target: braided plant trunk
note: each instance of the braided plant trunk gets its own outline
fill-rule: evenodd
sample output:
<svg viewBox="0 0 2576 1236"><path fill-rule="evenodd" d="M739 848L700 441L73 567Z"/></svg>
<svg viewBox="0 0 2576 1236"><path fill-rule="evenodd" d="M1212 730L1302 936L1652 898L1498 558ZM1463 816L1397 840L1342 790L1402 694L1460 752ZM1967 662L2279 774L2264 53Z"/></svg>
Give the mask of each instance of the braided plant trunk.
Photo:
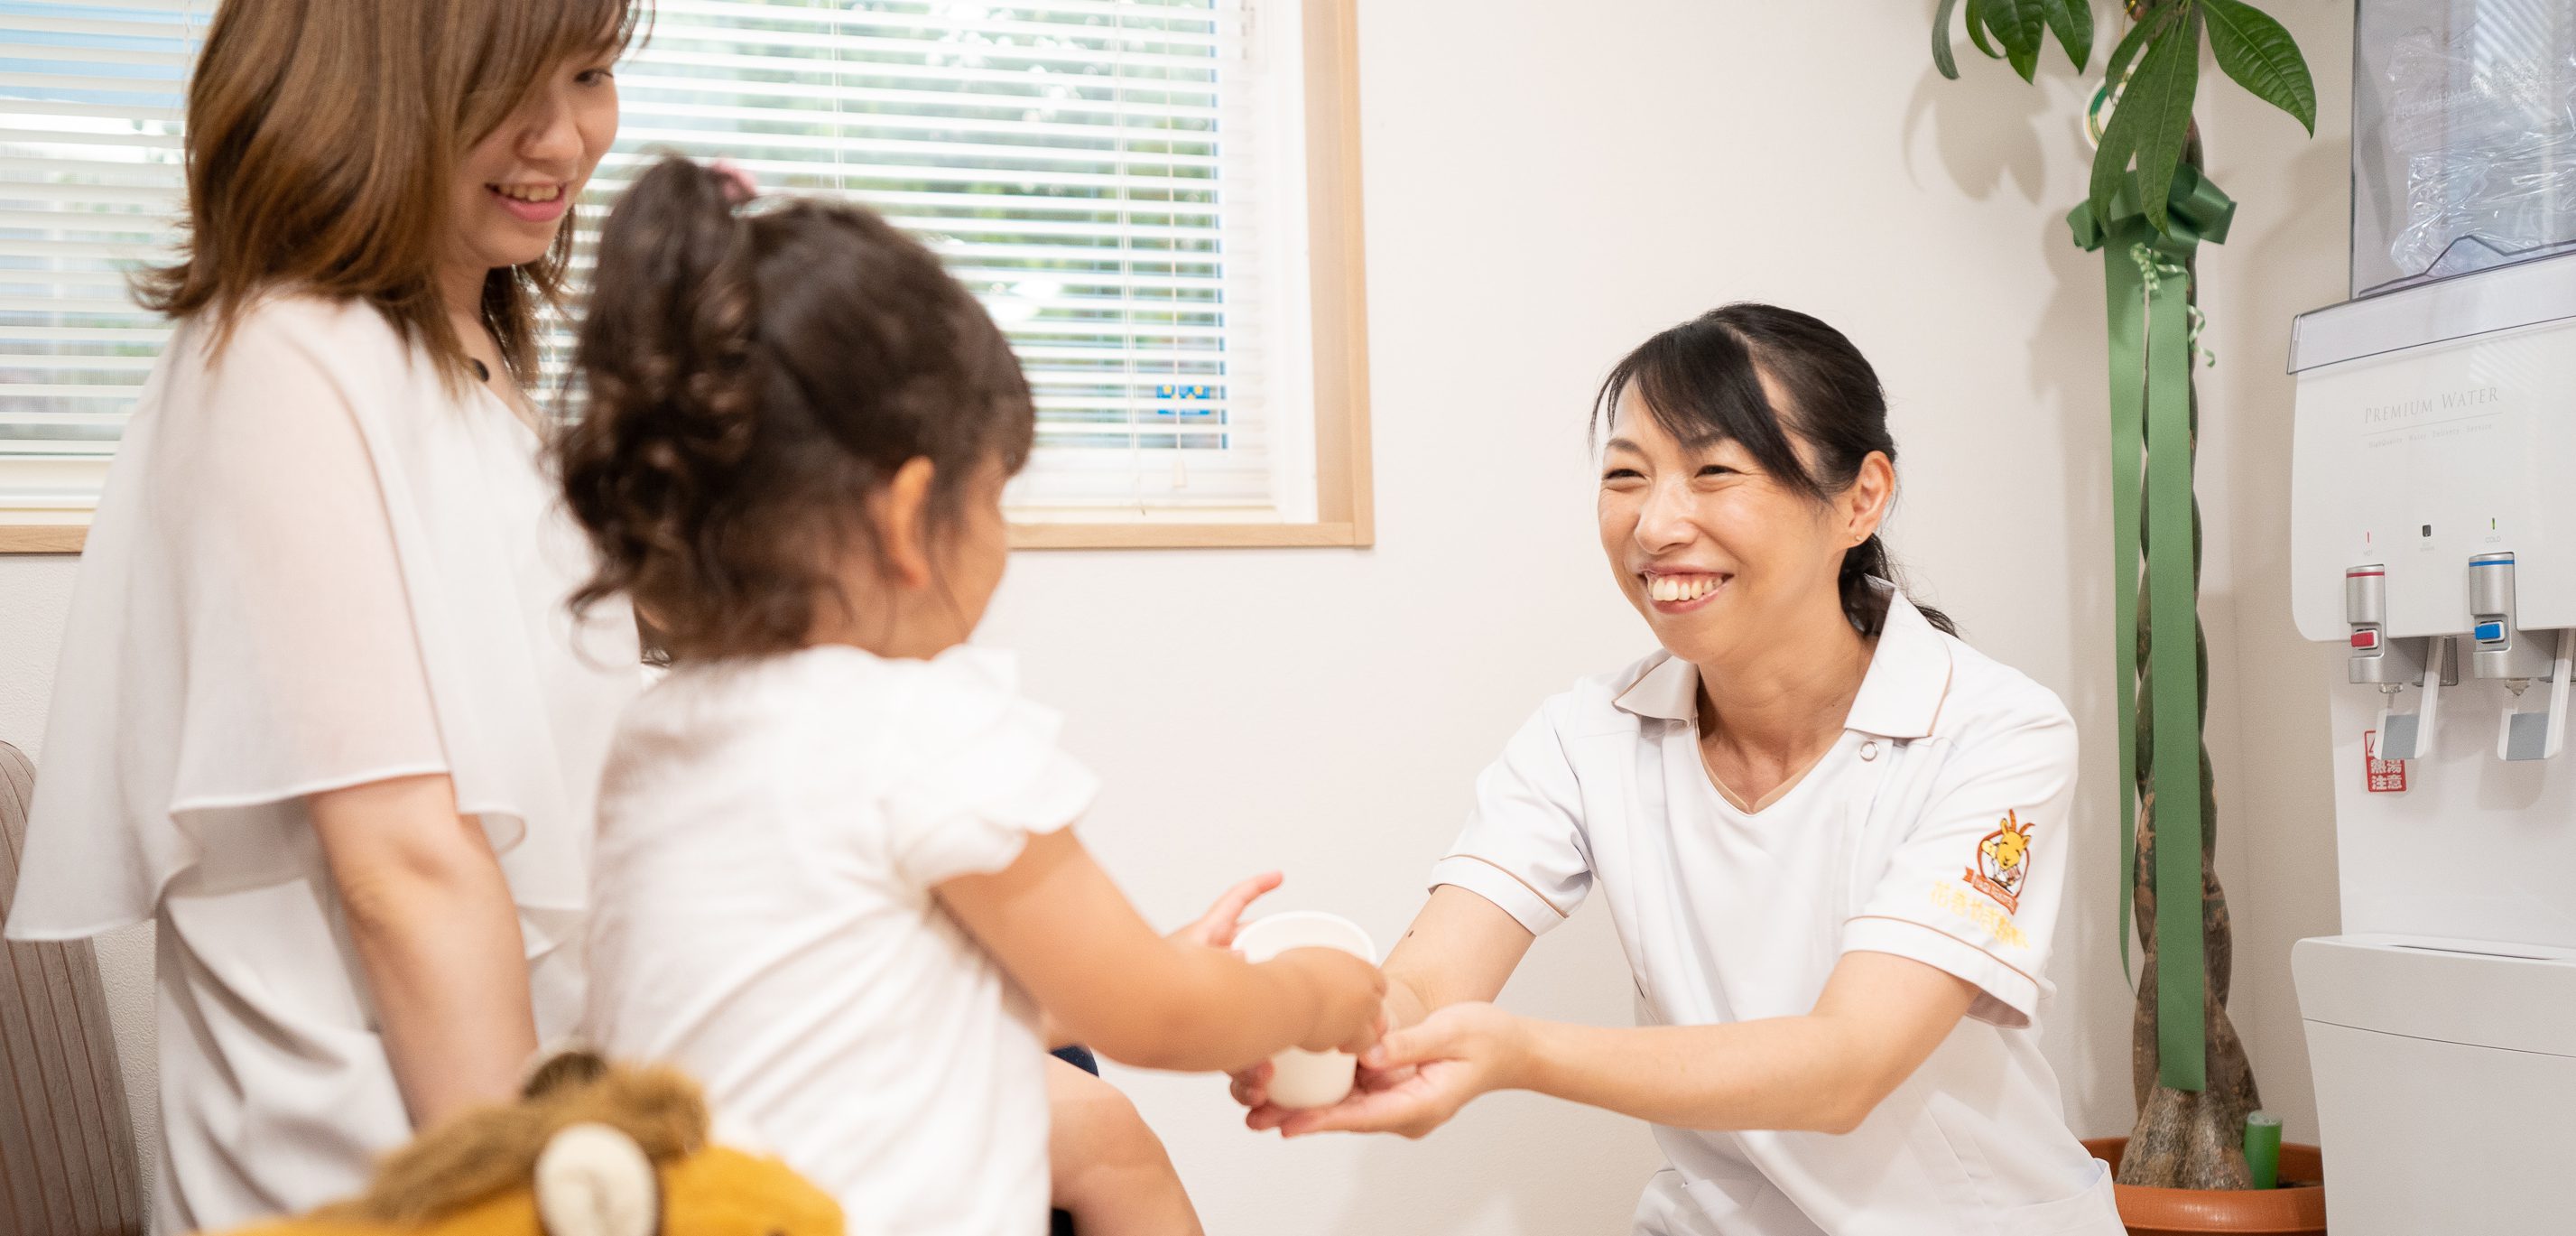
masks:
<svg viewBox="0 0 2576 1236"><path fill-rule="evenodd" d="M2244 1047L2226 1012L2232 969L2232 927L2227 902L2213 863L2218 818L2214 776L2205 742L2198 745L2202 823L2199 904L2203 924L2206 985L2202 1025L2207 1044L2206 1089L2197 1093L2175 1090L2159 1084L2156 916L2160 911L2154 884L2157 810L2152 787L2154 718L2151 692L2142 687L2136 694L2136 792L2141 796L2132 884L2134 914L2143 952L2133 1023L2133 1080L2139 1112L2117 1178L2122 1184L2195 1189L2247 1189L2252 1183L2242 1152L2244 1121L2259 1105L2259 1094ZM2138 602L2134 671L2144 672L2152 631L2147 596L2142 588ZM2195 629L2199 699L2204 724L2208 702L2208 658L2205 631ZM2200 511L2194 496L2192 570L2196 602L2202 556ZM2185 161L2196 170L2203 167L2203 150L2196 128L2186 146ZM2190 402L2192 438L2196 453L2200 406L2195 369ZM2186 262L2191 298L2197 304L2196 259Z"/></svg>

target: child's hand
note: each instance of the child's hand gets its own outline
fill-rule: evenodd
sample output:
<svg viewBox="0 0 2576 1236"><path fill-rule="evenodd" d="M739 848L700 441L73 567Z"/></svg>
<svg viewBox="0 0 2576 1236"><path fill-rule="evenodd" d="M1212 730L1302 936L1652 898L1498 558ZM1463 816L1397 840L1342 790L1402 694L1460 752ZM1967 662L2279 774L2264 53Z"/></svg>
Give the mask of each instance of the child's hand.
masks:
<svg viewBox="0 0 2576 1236"><path fill-rule="evenodd" d="M1268 1087L1274 1071L1271 1063L1265 1060L1231 1073L1229 1078L1232 1097L1247 1109L1245 1119L1247 1127L1256 1131L1268 1131L1281 1127L1296 1110L1273 1105L1269 1100ZM1364 1093L1394 1088L1411 1079L1416 1068L1409 1064L1380 1069L1372 1068L1363 1060L1357 1070L1355 1092ZM1380 1031L1381 1039L1394 1032L1398 1021L1392 1001L1382 1000Z"/></svg>
<svg viewBox="0 0 2576 1236"><path fill-rule="evenodd" d="M1173 941L1215 948L1230 948L1244 912L1252 902L1281 886L1284 878L1279 872L1270 872L1247 879L1235 885L1219 897L1202 918L1169 936Z"/></svg>
<svg viewBox="0 0 2576 1236"><path fill-rule="evenodd" d="M1307 1051L1360 1053L1375 1045L1385 1033L1388 1023L1384 1011L1385 977L1378 967L1362 958L1335 949L1303 948L1288 950L1268 964L1291 968L1305 981L1316 1000L1316 1012L1310 1030L1297 1046Z"/></svg>

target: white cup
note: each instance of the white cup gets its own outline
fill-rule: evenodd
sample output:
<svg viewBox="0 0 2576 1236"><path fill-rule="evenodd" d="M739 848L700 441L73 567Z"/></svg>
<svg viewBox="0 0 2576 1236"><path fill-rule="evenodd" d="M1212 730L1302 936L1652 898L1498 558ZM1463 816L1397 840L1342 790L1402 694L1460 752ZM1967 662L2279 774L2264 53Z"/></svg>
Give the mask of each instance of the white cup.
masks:
<svg viewBox="0 0 2576 1236"><path fill-rule="evenodd" d="M1327 912L1295 911L1268 915L1241 928L1234 944L1250 962L1265 962L1291 949L1316 947L1337 949L1376 964L1377 958L1372 939L1358 924ZM1356 1059L1349 1053L1289 1049L1272 1056L1273 1073L1267 1089L1270 1103L1286 1109L1305 1109L1329 1106L1347 1096L1355 1085Z"/></svg>

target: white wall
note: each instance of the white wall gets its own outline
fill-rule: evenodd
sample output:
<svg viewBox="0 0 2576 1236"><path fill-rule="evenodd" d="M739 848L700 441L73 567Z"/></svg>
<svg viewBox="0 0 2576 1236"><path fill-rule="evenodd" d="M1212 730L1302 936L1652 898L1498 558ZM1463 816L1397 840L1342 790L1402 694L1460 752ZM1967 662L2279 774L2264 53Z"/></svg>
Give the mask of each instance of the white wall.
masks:
<svg viewBox="0 0 2576 1236"><path fill-rule="evenodd" d="M1277 906L1337 909L1391 940L1418 904L1420 877L1456 831L1474 773L1545 693L1642 652L1649 637L1602 577L1582 430L1586 400L1608 362L1652 330L1729 299L1772 299L1836 322L1878 363L1892 396L1906 492L1892 533L1924 596L1960 617L1967 636L2065 696L2086 733L2084 808L2054 828L2084 885L2060 932L2046 1042L2082 1134L2126 1131L2129 994L2118 969L2107 476L2099 259L2072 249L2061 217L2085 192L2080 87L2057 60L2033 89L1970 52L1961 83L1934 76L1923 45L1931 0L1878 10L1647 0L1570 7L1554 0L1496 0L1470 8L1367 0L1361 23L1379 546L1373 550L1027 554L1017 560L985 638L1022 651L1029 691L1069 713L1072 745L1108 784L1086 833L1150 914L1177 923L1233 878L1272 866L1290 873ZM2213 85L2217 176L2247 204L2234 239L2207 262L2216 371L2202 462L2211 523L2208 588L2227 869L2239 914L2239 1009L2274 1104L2307 1121L2304 1055L2286 979L2287 940L2333 926L2320 693L2330 666L2289 631L2282 582L2287 386L2278 376L2290 312L2338 298L2342 267L2342 8L2297 16L2331 119L2316 143ZM1654 1153L1636 1125L1520 1095L1487 1099L1429 1142L1329 1140L1283 1147L1241 1131L1217 1081L1122 1075L1194 1186L1212 1231L1528 1234L1619 1230ZM67 559L0 559L0 740L37 739L71 571ZM1589 912L1538 947L1505 1001L1531 1013L1606 1023L1625 1020L1630 989L1601 915ZM126 1030L148 1012L147 953L123 940L106 962ZM128 1051L128 1082L149 1078L149 1060Z"/></svg>

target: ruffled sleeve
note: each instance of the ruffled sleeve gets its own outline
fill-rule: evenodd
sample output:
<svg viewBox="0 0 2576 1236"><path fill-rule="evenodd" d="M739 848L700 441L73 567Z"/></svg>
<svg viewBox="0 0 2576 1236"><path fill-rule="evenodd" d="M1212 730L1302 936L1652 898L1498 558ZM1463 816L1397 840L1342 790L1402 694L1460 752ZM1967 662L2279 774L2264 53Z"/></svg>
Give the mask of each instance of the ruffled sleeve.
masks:
<svg viewBox="0 0 2576 1236"><path fill-rule="evenodd" d="M370 308L285 299L246 312L219 354L208 354L202 322L176 331L120 447L85 551L57 676L12 937L62 939L149 918L166 884L191 868L207 887L244 887L310 872L319 861L301 799L315 793L409 775L448 774L463 812L481 818L524 909L575 911L580 905L591 801L616 710L637 691L632 631L580 650L562 603L582 564L563 554L530 434L494 402L458 404ZM557 926L530 935L531 954L560 933Z"/></svg>
<svg viewBox="0 0 2576 1236"><path fill-rule="evenodd" d="M250 330L234 341L190 414L185 459L156 458L151 483L164 496L156 530L170 555L168 576L181 668L170 812L202 835L224 828L226 810L408 775L449 771L381 485L353 414L350 395L285 332ZM156 580L132 579L130 596L153 592Z"/></svg>
<svg viewBox="0 0 2576 1236"><path fill-rule="evenodd" d="M998 872L1015 861L1030 835L1049 833L1073 823L1089 806L1098 789L1095 778L1057 747L1061 719L1055 712L1017 695L1009 662L998 653L960 648L912 669L902 716L908 754L890 780L883 803L887 856L906 882L927 888L964 875Z"/></svg>
<svg viewBox="0 0 2576 1236"><path fill-rule="evenodd" d="M168 878L201 862L220 884L263 883L310 849L277 813L250 810L312 793L447 768L380 488L345 394L296 336L253 317L234 333L217 366L204 364L202 329L180 330L113 468L86 549L65 639L34 808L25 881L10 929L18 937L83 934L148 916Z"/></svg>

